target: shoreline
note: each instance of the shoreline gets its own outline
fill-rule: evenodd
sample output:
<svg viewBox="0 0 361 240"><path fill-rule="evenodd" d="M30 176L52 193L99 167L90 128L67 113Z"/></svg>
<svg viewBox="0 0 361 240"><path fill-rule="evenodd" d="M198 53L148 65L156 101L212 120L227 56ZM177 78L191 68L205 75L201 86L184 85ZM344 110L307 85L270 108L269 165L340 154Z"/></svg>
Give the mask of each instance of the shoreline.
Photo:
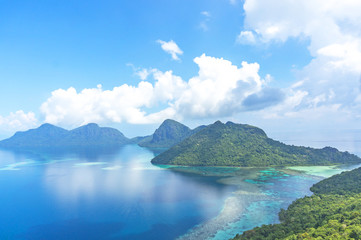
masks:
<svg viewBox="0 0 361 240"><path fill-rule="evenodd" d="M222 236L232 235L236 228L242 226L237 226L238 222L241 222L247 212L253 210L249 209L252 205L263 202L263 201L270 202L274 200L273 197L261 192L258 184L254 185L254 184L245 182L246 179L257 179L262 170L271 168L257 168L253 167L252 169L259 169L251 174L238 167L238 171L229 172L219 179L218 182L227 185L233 185L238 186L238 190L234 191L225 201L223 208L218 215L209 220L199 224L190 229L183 235L175 239L180 240L217 239L223 239ZM326 176L330 176L341 172L359 167L361 165L351 165L347 166L343 165L333 165L331 166L303 166L279 168L275 168L276 171L281 171L287 175L293 176L301 174L304 174L311 178L315 177L320 180ZM194 167L192 173L197 174ZM207 176L215 175L214 173ZM274 216L277 217L278 213Z"/></svg>

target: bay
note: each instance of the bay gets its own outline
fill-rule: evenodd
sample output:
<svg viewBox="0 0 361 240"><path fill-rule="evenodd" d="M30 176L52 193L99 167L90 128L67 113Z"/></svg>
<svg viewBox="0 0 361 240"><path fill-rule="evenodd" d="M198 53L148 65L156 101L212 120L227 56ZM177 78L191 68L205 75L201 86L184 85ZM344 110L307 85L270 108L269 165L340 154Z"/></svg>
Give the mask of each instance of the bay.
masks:
<svg viewBox="0 0 361 240"><path fill-rule="evenodd" d="M0 150L0 239L217 239L228 239L236 234L260 225L278 222L278 213L281 208L286 208L294 199L311 194L308 187L325 177L287 169L263 168L195 168L160 166L154 166L149 162L157 152L134 145L127 145L119 148L95 149L84 148L68 149L31 149L19 151ZM333 174L342 171L342 167L332 171Z"/></svg>

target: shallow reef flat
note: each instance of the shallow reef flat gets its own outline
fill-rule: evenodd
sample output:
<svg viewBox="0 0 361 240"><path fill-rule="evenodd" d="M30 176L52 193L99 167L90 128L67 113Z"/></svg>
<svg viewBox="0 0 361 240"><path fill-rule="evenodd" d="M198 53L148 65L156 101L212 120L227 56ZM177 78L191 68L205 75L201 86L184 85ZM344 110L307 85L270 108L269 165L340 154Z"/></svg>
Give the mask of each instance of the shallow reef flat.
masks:
<svg viewBox="0 0 361 240"><path fill-rule="evenodd" d="M213 239L217 234L221 230L228 229L231 224L239 221L246 212L251 203L257 201L266 200L270 198L266 195L256 191L251 193L247 191L236 191L232 196L227 198L224 204L224 206L219 215L203 223L196 226L189 231L184 235L178 238L178 240L185 240L208 239Z"/></svg>
<svg viewBox="0 0 361 240"><path fill-rule="evenodd" d="M335 165L331 166L295 166L287 167L286 169L305 173L305 174L326 178L330 177L333 175L341 173L342 171L349 170L355 168L360 167L361 165L353 165L349 166L341 165Z"/></svg>

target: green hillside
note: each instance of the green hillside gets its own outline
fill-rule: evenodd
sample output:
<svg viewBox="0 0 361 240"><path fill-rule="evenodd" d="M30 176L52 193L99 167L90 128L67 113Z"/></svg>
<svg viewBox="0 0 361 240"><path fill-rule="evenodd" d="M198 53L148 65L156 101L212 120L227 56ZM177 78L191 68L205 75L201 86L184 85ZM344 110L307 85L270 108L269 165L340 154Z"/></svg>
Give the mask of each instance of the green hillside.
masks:
<svg viewBox="0 0 361 240"><path fill-rule="evenodd" d="M297 200L289 206L287 210L282 210L279 214L281 224L265 225L245 232L241 235L236 236L234 240L248 239L257 240L266 239L264 240L285 239L291 240L302 239L361 239L361 167L349 172L345 172L331 177L320 182L314 185L311 189L315 194L309 197L305 197Z"/></svg>
<svg viewBox="0 0 361 240"><path fill-rule="evenodd" d="M344 172L340 174L334 176L330 178L324 180L318 183L311 187L311 191L318 194L340 194L342 195L356 193L354 194L361 193L361 168L359 168L348 172Z"/></svg>
<svg viewBox="0 0 361 240"><path fill-rule="evenodd" d="M240 166L245 167L258 166L280 166L303 165L328 165L342 163L360 163L361 159L354 155L347 152L341 152L334 148L328 147L321 149L315 149L307 147L290 146L269 138L262 129L253 126L228 122L224 124L218 121L213 124L206 127L191 136L168 150L157 156L151 162L155 164L175 165L198 166Z"/></svg>
<svg viewBox="0 0 361 240"><path fill-rule="evenodd" d="M166 119L156 130L153 135L149 137L145 137L139 141L138 145L142 147L157 148L168 148L180 142L200 130L206 126L201 126L193 130L186 126L174 120Z"/></svg>

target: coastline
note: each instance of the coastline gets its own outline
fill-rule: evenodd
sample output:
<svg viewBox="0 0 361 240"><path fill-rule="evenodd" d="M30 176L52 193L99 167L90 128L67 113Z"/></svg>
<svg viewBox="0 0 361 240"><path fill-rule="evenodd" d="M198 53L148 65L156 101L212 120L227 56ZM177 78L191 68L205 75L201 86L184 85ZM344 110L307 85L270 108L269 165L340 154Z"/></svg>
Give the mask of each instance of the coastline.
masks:
<svg viewBox="0 0 361 240"><path fill-rule="evenodd" d="M227 185L233 185L237 186L238 190L234 191L232 195L226 199L223 207L219 214L213 218L197 225L192 228L185 234L177 238L177 240L196 240L200 239L219 240L228 238L232 238L239 232L249 230L246 222L250 219L257 218L256 214L257 210L267 211L269 213L264 221L257 222L256 224L272 224L278 222L278 213L280 209L286 207L285 203L291 204L291 202L300 197L295 195L293 200L289 201L273 196L266 192L262 192L261 185L266 184L273 184L273 179L279 182L280 185L284 184L285 179L289 179L293 177L302 176L317 182L325 178L339 173L343 171L353 169L360 165L334 165L332 166L303 166L279 168L251 168L256 171L248 171L251 169L234 168L238 170L228 172L217 182ZM204 171L200 174L199 169L187 169L194 174L206 175L205 172L208 172L207 176L216 176L220 177L220 172L211 174L210 171ZM254 180L252 184L244 180ZM275 176L276 172L281 173L281 176ZM308 190L311 185L304 188ZM182 171L186 171L183 167ZM264 183L259 182L264 180Z"/></svg>
<svg viewBox="0 0 361 240"><path fill-rule="evenodd" d="M308 175L325 178L327 178L340 173L344 171L351 170L357 168L361 166L361 164L356 164L358 165L341 165L321 166L292 166L284 168L293 171L304 173Z"/></svg>

